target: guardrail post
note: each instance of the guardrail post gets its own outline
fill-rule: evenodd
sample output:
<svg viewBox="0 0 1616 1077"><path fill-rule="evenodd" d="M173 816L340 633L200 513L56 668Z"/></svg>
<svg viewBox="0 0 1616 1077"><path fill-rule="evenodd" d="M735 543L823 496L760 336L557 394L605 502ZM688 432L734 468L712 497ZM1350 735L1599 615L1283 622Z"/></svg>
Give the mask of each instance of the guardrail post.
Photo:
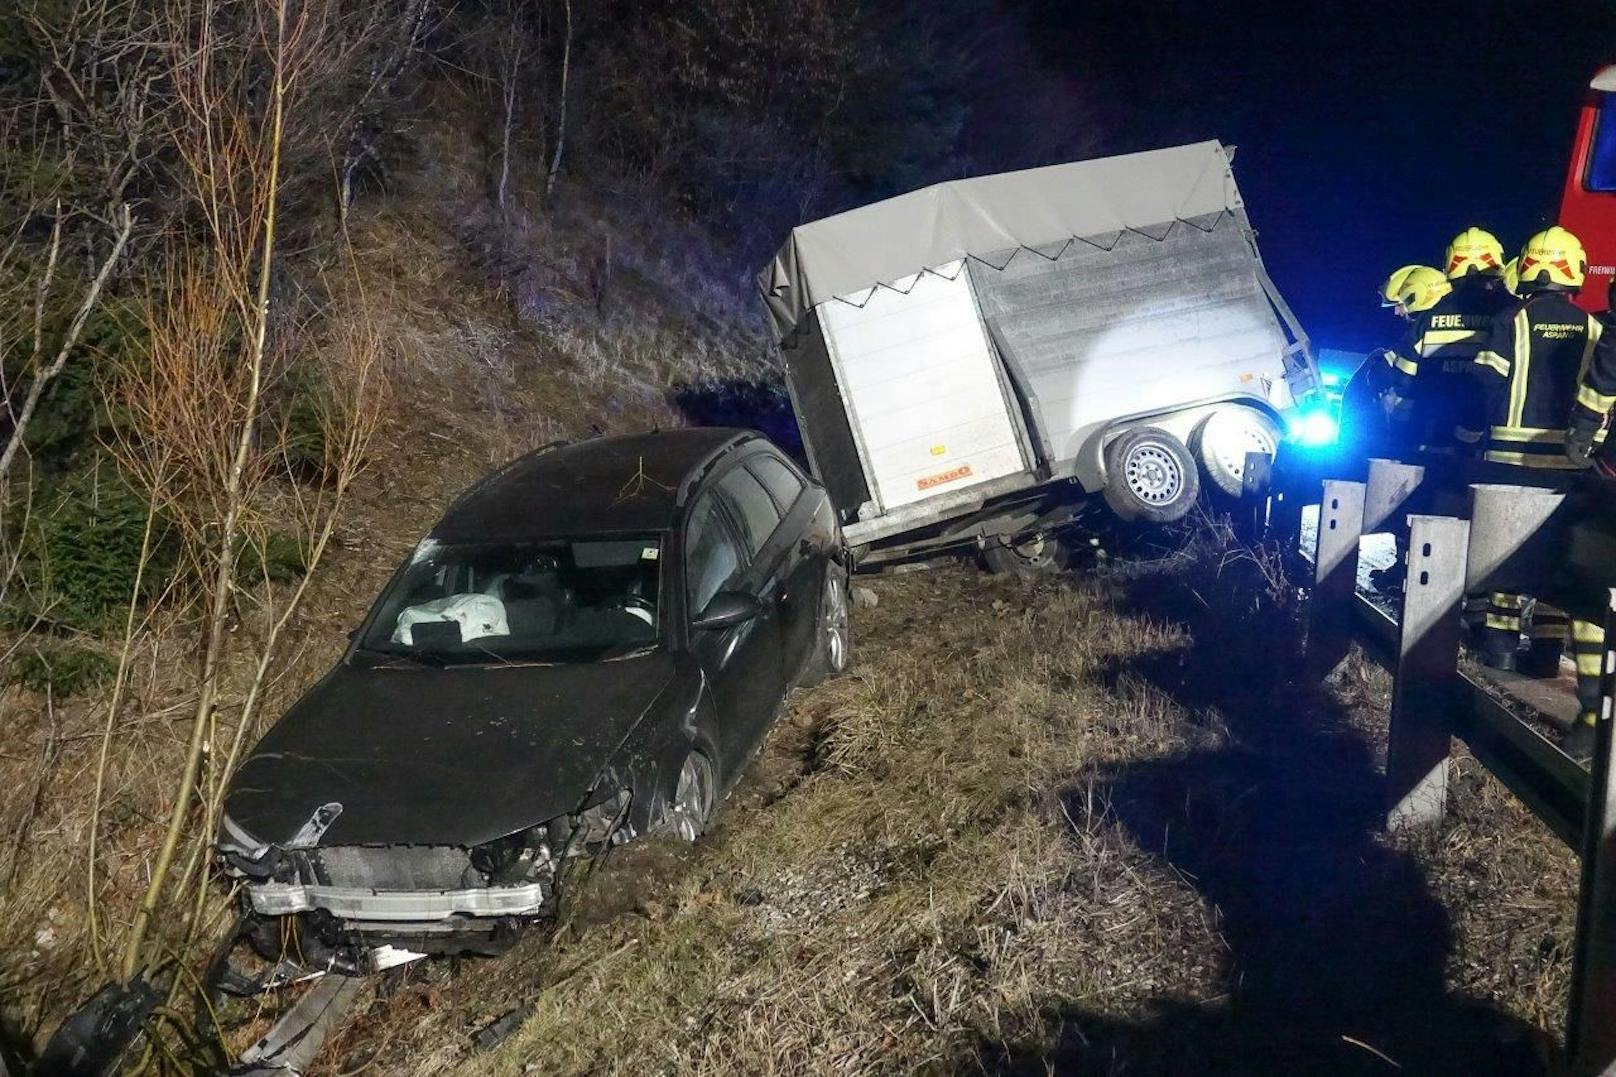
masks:
<svg viewBox="0 0 1616 1077"><path fill-rule="evenodd" d="M1567 1045L1573 1073L1581 1077L1616 1074L1616 790L1611 779L1616 770L1616 737L1611 730L1616 704L1616 610L1616 589L1609 592L1605 619L1606 641L1602 675L1602 714L1597 726L1582 851L1582 876L1573 964Z"/></svg>
<svg viewBox="0 0 1616 1077"><path fill-rule="evenodd" d="M1388 828L1439 823L1444 813L1452 726L1450 713L1457 682L1461 606L1464 592L1470 523L1447 517L1417 515L1410 517L1411 533L1391 707L1387 766Z"/></svg>
<svg viewBox="0 0 1616 1077"><path fill-rule="evenodd" d="M1273 455L1262 452L1247 452L1242 475L1241 511L1237 516L1240 526L1247 532L1242 537L1247 541L1253 542L1262 541L1267 526L1269 501L1271 492L1273 472Z"/></svg>
<svg viewBox="0 0 1616 1077"><path fill-rule="evenodd" d="M1487 590L1530 593L1552 581L1562 551L1551 524L1565 499L1565 494L1541 487L1500 484L1473 484L1471 488L1471 528L1469 540L1467 574L1467 594Z"/></svg>
<svg viewBox="0 0 1616 1077"><path fill-rule="evenodd" d="M1391 529L1384 526L1395 518L1425 477L1425 467L1408 464L1395 460L1374 458L1369 461L1365 495L1363 533L1372 534L1385 530L1397 530L1396 524Z"/></svg>
<svg viewBox="0 0 1616 1077"><path fill-rule="evenodd" d="M1362 533L1365 487L1364 483L1326 480L1323 485L1317 532L1313 590L1310 598L1307 653L1310 677L1321 680L1327 677L1346 656L1350 648L1352 608L1356 589L1359 541Z"/></svg>
<svg viewBox="0 0 1616 1077"><path fill-rule="evenodd" d="M1279 543L1287 557L1297 554L1300 542L1302 517L1305 506L1316 498L1320 489L1320 479L1315 468L1304 467L1295 454L1282 446L1274 458L1271 470L1268 515L1268 535Z"/></svg>

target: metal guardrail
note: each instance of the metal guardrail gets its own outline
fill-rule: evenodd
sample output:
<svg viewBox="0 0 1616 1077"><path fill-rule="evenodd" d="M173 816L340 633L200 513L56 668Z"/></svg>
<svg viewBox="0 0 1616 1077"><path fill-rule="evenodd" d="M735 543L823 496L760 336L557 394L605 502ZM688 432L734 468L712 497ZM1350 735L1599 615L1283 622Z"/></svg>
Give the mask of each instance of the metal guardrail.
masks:
<svg viewBox="0 0 1616 1077"><path fill-rule="evenodd" d="M1385 791L1387 828L1439 824L1445 808L1452 737L1459 737L1479 760L1583 859L1566 1040L1567 1063L1573 1075L1616 1075L1616 780L1616 739L1612 733L1616 691L1616 491L1605 501L1578 492L1496 480L1518 478L1521 470L1449 460L1414 464L1374 459L1362 480L1324 479L1316 485L1320 507L1309 614L1308 673L1323 679L1341 663L1356 635L1381 652L1393 670ZM1504 701L1526 704L1551 724L1563 724L1567 715L1504 679L1470 674L1460 669L1461 611L1464 596L1491 590L1534 594L1608 627L1603 674L1603 718L1598 727L1591 770L1585 770ZM1407 583L1396 616L1356 590L1360 538L1404 524L1410 528ZM1309 497L1304 483L1276 484L1269 505L1269 525L1290 533ZM1268 460L1247 463L1257 487L1269 476Z"/></svg>

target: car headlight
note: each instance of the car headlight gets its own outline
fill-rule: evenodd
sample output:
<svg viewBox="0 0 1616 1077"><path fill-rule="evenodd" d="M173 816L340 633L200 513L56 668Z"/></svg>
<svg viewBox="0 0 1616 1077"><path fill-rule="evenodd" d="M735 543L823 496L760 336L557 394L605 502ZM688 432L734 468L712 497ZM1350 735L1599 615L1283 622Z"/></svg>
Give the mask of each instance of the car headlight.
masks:
<svg viewBox="0 0 1616 1077"><path fill-rule="evenodd" d="M224 812L221 816L220 829L217 839L217 845L221 852L233 853L249 861L259 861L270 851L271 845L253 835Z"/></svg>

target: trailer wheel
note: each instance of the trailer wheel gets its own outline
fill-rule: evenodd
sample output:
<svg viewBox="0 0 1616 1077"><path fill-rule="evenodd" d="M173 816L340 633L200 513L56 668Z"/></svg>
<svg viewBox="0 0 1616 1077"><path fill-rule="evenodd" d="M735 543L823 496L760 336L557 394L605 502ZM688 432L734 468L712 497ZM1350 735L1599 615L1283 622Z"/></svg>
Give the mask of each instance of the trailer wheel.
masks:
<svg viewBox="0 0 1616 1077"><path fill-rule="evenodd" d="M1056 536L1045 534L1036 534L1019 539L989 540L982 552L982 563L989 572L997 574L1013 574L1024 579L1062 572L1068 567L1070 560L1070 548Z"/></svg>
<svg viewBox="0 0 1616 1077"><path fill-rule="evenodd" d="M1106 448L1107 478L1104 493L1105 501L1119 517L1130 522L1169 523L1182 518L1191 510L1199 495L1199 470L1192 454L1181 440L1166 430L1154 427L1143 427L1125 431Z"/></svg>
<svg viewBox="0 0 1616 1077"><path fill-rule="evenodd" d="M1232 497L1239 497L1243 491L1245 457L1248 452L1266 453L1271 457L1275 454L1280 437L1277 427L1267 415L1251 407L1231 406L1217 409L1198 425L1191 439L1191 445L1207 478L1215 488Z"/></svg>

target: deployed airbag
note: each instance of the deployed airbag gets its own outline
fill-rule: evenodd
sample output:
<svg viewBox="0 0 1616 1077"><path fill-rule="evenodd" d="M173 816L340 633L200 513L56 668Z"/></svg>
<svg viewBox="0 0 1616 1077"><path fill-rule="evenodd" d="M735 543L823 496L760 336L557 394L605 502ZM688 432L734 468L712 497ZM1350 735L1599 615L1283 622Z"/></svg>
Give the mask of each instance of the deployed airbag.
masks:
<svg viewBox="0 0 1616 1077"><path fill-rule="evenodd" d="M412 626L418 623L452 621L459 624L461 640L470 640L484 637L510 635L504 603L490 595L478 593L454 595L408 607L400 613L392 638L393 642L414 645Z"/></svg>

